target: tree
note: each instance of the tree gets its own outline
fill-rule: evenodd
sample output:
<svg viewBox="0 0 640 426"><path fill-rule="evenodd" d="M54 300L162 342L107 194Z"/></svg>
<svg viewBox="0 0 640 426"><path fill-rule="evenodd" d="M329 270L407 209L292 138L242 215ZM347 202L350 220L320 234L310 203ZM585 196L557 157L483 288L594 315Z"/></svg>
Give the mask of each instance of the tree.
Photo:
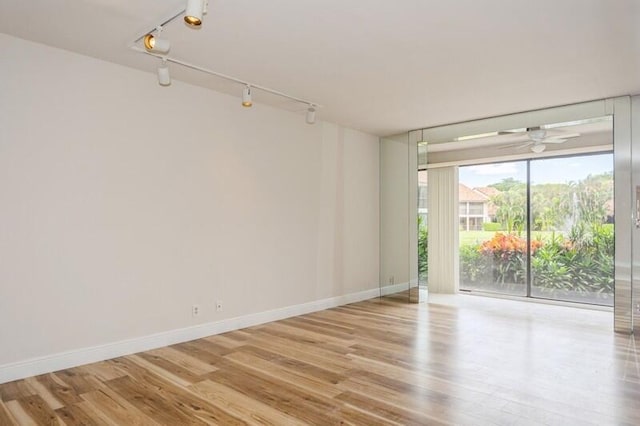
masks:
<svg viewBox="0 0 640 426"><path fill-rule="evenodd" d="M567 223L572 211L572 190L570 185L564 184L544 184L534 185L531 187L532 207L532 224L534 229L539 231L562 230Z"/></svg>
<svg viewBox="0 0 640 426"><path fill-rule="evenodd" d="M526 192L522 184L500 193L491 198L492 203L496 206L496 217L502 224L510 235L515 230L522 230L526 220Z"/></svg>
<svg viewBox="0 0 640 426"><path fill-rule="evenodd" d="M510 177L502 179L500 182L493 184L487 186L497 189L502 192L505 192L515 188L522 188L526 187L526 184L513 178Z"/></svg>
<svg viewBox="0 0 640 426"><path fill-rule="evenodd" d="M590 175L581 181L574 185L575 190L574 195L576 220L589 224L601 224L605 221L607 214L607 202L613 198L613 177L611 172L598 175Z"/></svg>

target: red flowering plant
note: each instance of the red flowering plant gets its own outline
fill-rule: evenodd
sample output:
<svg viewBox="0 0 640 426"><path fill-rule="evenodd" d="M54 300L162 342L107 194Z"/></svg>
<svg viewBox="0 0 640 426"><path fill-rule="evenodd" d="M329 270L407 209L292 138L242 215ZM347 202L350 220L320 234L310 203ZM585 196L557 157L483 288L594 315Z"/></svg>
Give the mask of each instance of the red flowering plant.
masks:
<svg viewBox="0 0 640 426"><path fill-rule="evenodd" d="M510 283L524 284L526 277L526 252L527 248L526 239L522 238L515 234L504 234L498 231L492 239L484 242L478 248L481 254L492 258L492 267L494 282L503 284ZM540 240L532 240L530 246L532 256L544 243Z"/></svg>

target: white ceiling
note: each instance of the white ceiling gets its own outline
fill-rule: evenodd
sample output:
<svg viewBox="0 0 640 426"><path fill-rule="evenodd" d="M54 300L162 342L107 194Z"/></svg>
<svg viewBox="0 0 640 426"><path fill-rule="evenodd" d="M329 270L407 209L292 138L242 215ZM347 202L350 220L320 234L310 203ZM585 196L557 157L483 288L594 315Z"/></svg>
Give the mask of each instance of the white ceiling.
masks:
<svg viewBox="0 0 640 426"><path fill-rule="evenodd" d="M318 117L381 136L418 128L626 94L640 94L640 0L458 0L452 1L392 0L212 0L202 30L191 30L177 20L164 31L172 43L171 56L322 104ZM184 0L0 0L0 32L148 71L153 79L157 60L127 49L128 42L183 7ZM173 65L172 76L177 79L240 96L241 87ZM291 110L301 110L299 105L254 92L255 100Z"/></svg>

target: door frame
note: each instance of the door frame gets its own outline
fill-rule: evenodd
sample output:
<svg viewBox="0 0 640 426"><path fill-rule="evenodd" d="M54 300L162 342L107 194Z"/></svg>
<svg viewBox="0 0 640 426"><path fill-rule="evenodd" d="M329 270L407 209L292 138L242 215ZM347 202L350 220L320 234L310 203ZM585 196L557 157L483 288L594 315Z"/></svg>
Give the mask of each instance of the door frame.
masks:
<svg viewBox="0 0 640 426"><path fill-rule="evenodd" d="M613 116L614 174L614 206L618 218L615 229L615 280L614 303L614 331L624 333L631 333L635 330L640 333L640 258L640 249L637 254L633 251L633 247L640 247L640 230L635 227L635 220L640 218L640 212L635 212L632 201L636 195L632 189L640 185L640 96L622 96L575 104L555 107L471 121L420 129L410 132L419 141L419 145L444 143L462 135L478 134L494 132L498 129L525 128L545 123L565 122L609 115ZM417 169L432 168L427 154L419 155ZM456 163L442 163L435 167L449 167ZM636 148L632 153L632 134ZM429 256L429 262L435 261L434 256ZM453 233L444 238L456 238Z"/></svg>

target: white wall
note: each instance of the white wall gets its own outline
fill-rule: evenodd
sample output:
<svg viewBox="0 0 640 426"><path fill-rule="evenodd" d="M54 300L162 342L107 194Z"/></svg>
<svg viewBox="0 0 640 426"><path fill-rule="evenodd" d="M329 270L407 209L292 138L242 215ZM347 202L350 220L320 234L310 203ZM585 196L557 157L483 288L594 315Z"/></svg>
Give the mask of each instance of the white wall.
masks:
<svg viewBox="0 0 640 426"><path fill-rule="evenodd" d="M377 288L379 283L379 148L378 138L328 123L305 124L304 116L261 105L242 109L239 99L175 81L168 89L158 86L153 69L146 73L0 34L0 366L24 360L108 343ZM195 319L191 314L191 304L200 304L201 315ZM224 300L223 312L215 312L214 300Z"/></svg>

